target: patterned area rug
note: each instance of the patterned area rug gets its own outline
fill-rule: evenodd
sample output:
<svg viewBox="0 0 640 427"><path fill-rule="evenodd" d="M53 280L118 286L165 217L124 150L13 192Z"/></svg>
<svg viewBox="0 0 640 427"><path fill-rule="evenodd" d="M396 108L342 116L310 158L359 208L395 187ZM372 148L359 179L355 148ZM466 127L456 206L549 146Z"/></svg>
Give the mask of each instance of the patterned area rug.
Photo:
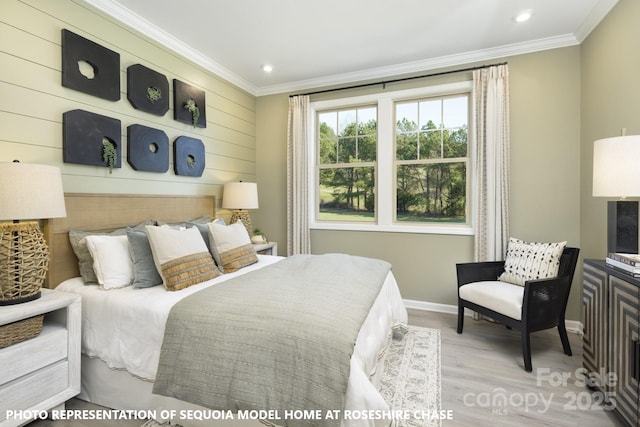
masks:
<svg viewBox="0 0 640 427"><path fill-rule="evenodd" d="M440 410L441 405L440 350L440 331L436 329L430 329L413 326L409 326L409 331L401 341L393 340L386 357L383 375L381 379L379 388L382 396L392 409L414 414L418 413L419 417L402 417L394 420L394 426L401 427L422 427L441 426L441 421L428 416Z"/></svg>
<svg viewBox="0 0 640 427"><path fill-rule="evenodd" d="M409 326L408 331L402 340L392 340L385 357L384 368L379 387L381 395L393 410L408 413L430 414L440 410L441 404L441 388L440 331L436 329L431 329L414 326ZM417 418L411 416L394 419L392 427L441 427L441 421L424 416ZM180 424L161 423L151 420L144 423L141 427L180 427ZM265 421L264 425L273 425Z"/></svg>

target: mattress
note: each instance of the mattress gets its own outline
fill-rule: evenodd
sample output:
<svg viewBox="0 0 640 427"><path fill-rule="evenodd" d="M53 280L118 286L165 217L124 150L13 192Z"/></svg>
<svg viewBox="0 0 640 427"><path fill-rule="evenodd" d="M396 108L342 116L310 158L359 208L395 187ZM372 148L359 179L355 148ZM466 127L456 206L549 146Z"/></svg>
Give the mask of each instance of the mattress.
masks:
<svg viewBox="0 0 640 427"><path fill-rule="evenodd" d="M172 306L183 298L202 289L279 261L282 257L259 255L259 262L239 270L177 292L169 292L161 287L141 289L127 288L105 290L95 286L85 286L81 278L69 279L58 286L58 290L75 293L82 296L82 350L85 360L82 371L84 397L92 402L119 409L152 409L147 405L176 405L170 400L163 401L159 396L142 396L150 393L152 383L155 378L167 317ZM394 275L390 272L387 276L383 286L358 334L352 358L344 409L359 410L385 410L389 408L376 389L377 376L384 352L394 329L406 325L407 316ZM142 382L139 387L146 392L135 391L133 387L123 387L123 374L134 382ZM358 425L375 425L375 421L361 421ZM85 369L85 365L92 365L93 369ZM100 379L91 378L92 375L100 375ZM110 380L109 371L114 372ZM178 420L183 425L188 423Z"/></svg>

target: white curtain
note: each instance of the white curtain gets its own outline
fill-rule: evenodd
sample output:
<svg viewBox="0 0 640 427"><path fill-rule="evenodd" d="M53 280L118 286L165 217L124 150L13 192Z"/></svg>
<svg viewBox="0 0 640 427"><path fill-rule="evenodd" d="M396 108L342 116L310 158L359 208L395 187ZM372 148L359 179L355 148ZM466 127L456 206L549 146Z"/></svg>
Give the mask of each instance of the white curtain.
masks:
<svg viewBox="0 0 640 427"><path fill-rule="evenodd" d="M474 135L476 139L475 165L477 208L475 215L476 232L474 257L476 261L489 261L504 260L509 236L509 153L510 137L509 114L509 81L508 68L506 64L473 71L474 89L473 93Z"/></svg>
<svg viewBox="0 0 640 427"><path fill-rule="evenodd" d="M287 157L287 254L290 255L310 253L309 211L308 213L309 199L308 187L309 183L308 157L309 143L308 139L309 133L309 123L308 119L309 107L309 96L300 95L289 98Z"/></svg>

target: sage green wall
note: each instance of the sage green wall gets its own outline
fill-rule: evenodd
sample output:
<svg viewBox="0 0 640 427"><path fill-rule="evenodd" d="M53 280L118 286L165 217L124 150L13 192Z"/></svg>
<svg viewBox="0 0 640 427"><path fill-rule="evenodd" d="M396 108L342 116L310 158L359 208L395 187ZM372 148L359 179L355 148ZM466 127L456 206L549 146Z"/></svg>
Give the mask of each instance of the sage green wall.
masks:
<svg viewBox="0 0 640 427"><path fill-rule="evenodd" d="M132 194L188 194L221 195L221 184L233 180L254 181L256 172L255 127L255 97L202 69L154 42L80 2L69 0L1 0L0 5L0 146L0 161L37 162L61 167L65 192L127 193ZM170 99L171 110L161 117L139 111L132 107L126 97L126 67L139 63L166 75L172 92L172 79L176 78L205 90L207 127L202 129L173 120L173 94ZM115 103L63 87L61 83L61 31L63 27L120 54L121 99ZM180 135L202 139L206 153L206 168L201 178L176 176L173 172L173 162L167 173L137 172L126 163L126 128L132 124L139 124L163 130L168 136L171 144ZM109 174L107 168L63 163L62 115L66 110L81 109L122 120L122 167Z"/></svg>
<svg viewBox="0 0 640 427"><path fill-rule="evenodd" d="M607 16L582 44L581 56L582 84L581 125L582 161L581 236L584 258L603 259L606 255L606 199L592 197L593 142L598 139L619 136L622 128L627 128L627 135L640 134L640 84L638 80L638 71L640 67L639 42L640 38L640 27L637 22L640 15L640 3L636 0L620 0Z"/></svg>
<svg viewBox="0 0 640 427"><path fill-rule="evenodd" d="M580 49L578 46L504 58L509 62L511 98L511 234L524 239L542 241L567 240L570 245L580 246ZM383 258L391 262L403 296L407 299L451 305L457 304L455 263L473 260L473 238L468 236L312 230L312 253L340 252ZM255 218L274 240L286 243L286 150L288 94L259 97L256 104L257 132L258 183L261 189L267 189L275 210L259 211ZM580 288L575 286L568 312L568 319L580 320ZM444 78L411 84L441 84ZM387 91L406 87L402 86L387 85ZM337 92L333 96L354 95ZM284 243L279 252L287 251ZM458 75L445 80L462 78Z"/></svg>

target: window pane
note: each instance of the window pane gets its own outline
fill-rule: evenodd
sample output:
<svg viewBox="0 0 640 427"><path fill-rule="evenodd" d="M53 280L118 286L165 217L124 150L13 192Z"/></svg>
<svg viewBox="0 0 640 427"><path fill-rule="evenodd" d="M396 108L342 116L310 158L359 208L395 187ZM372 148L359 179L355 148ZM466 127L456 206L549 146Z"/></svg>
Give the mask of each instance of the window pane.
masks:
<svg viewBox="0 0 640 427"><path fill-rule="evenodd" d="M338 135L341 136L356 135L356 110L344 110L338 112Z"/></svg>
<svg viewBox="0 0 640 427"><path fill-rule="evenodd" d="M442 130L434 130L436 131L422 132L420 135L420 153L422 159L437 159L442 158Z"/></svg>
<svg viewBox="0 0 640 427"><path fill-rule="evenodd" d="M423 165L401 165L397 166L396 221L401 222L438 222L461 223L466 222L466 166L464 162Z"/></svg>
<svg viewBox="0 0 640 427"><path fill-rule="evenodd" d="M414 132L418 130L418 112L417 103L413 102L414 103L400 103L396 104L396 133Z"/></svg>
<svg viewBox="0 0 640 427"><path fill-rule="evenodd" d="M356 158L356 137L347 137L345 138L339 138L338 143L338 156L337 163L348 163L354 161Z"/></svg>
<svg viewBox="0 0 640 427"><path fill-rule="evenodd" d="M333 135L337 135L337 112L333 111L334 112L324 112L318 114L318 123L323 126L330 128L333 134Z"/></svg>
<svg viewBox="0 0 640 427"><path fill-rule="evenodd" d="M328 221L375 221L375 167L354 167L352 168L328 168L320 170L319 207L319 220Z"/></svg>
<svg viewBox="0 0 640 427"><path fill-rule="evenodd" d="M332 128L330 124L322 120L319 127L319 160L321 164L332 164L336 162L337 156L337 136L335 132L335 128ZM335 119L333 123L335 126Z"/></svg>
<svg viewBox="0 0 640 427"><path fill-rule="evenodd" d="M366 135L375 134L377 130L377 109L373 107L368 108L362 108L357 110L358 117L357 119L359 124L358 133L360 135Z"/></svg>
<svg viewBox="0 0 640 427"><path fill-rule="evenodd" d="M466 127L468 123L468 96L463 96L464 97L447 98L443 100L443 123L445 128L453 128Z"/></svg>
<svg viewBox="0 0 640 427"><path fill-rule="evenodd" d="M396 158L399 160L413 160L417 159L417 147L418 133L411 133L409 134L398 134L396 137Z"/></svg>
<svg viewBox="0 0 640 427"><path fill-rule="evenodd" d="M466 126L465 128L446 130L443 133L443 143L444 157L448 158L467 157L468 153L467 146L468 148L468 134Z"/></svg>
<svg viewBox="0 0 640 427"><path fill-rule="evenodd" d="M439 98L438 100L433 100L420 102L419 115L420 113L420 121L419 125L421 130L432 129L437 129L441 128L442 118L442 102Z"/></svg>
<svg viewBox="0 0 640 427"><path fill-rule="evenodd" d="M358 160L366 162L376 162L377 138L376 134L367 136L360 136L358 139Z"/></svg>

